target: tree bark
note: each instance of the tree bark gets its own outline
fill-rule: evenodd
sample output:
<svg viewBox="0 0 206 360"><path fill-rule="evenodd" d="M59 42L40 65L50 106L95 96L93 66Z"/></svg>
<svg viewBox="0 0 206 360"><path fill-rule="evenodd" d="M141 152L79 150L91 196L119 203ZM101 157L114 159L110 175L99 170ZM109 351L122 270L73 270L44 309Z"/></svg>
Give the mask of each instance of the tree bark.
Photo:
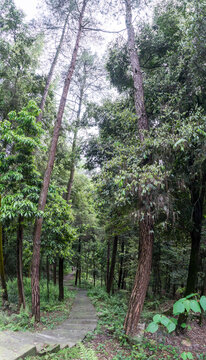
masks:
<svg viewBox="0 0 206 360"><path fill-rule="evenodd" d="M110 294L112 287L114 277L114 273L116 261L117 248L118 244L118 237L119 236L115 235L113 241L113 246L111 262L110 270L108 279L107 288L107 293Z"/></svg>
<svg viewBox="0 0 206 360"><path fill-rule="evenodd" d="M25 302L24 288L23 281L23 264L22 260L23 248L23 227L22 223L23 219L20 215L18 219L17 238L17 277L18 291L18 295L19 299L18 306L19 310L23 305L24 310L26 305Z"/></svg>
<svg viewBox="0 0 206 360"><path fill-rule="evenodd" d="M65 33L68 21L69 15L69 13L66 17L60 40L53 60L51 66L46 82L46 83L42 97L40 107L41 112L37 118L37 122L43 121L42 120L43 114L46 101L49 89L52 79L53 75L58 59L63 44Z"/></svg>
<svg viewBox="0 0 206 360"><path fill-rule="evenodd" d="M76 40L75 46L73 52L71 62L67 74L65 81L58 111L56 123L54 129L53 136L50 149L49 158L47 166L45 173L42 187L38 206L38 210L43 212L45 207L51 175L54 163L57 145L60 130L67 97L72 77L75 67L82 31L82 26L83 16L85 11L87 0L84 0L80 14L79 21L79 25ZM35 321L40 321L40 302L39 279L39 269L40 257L41 231L42 227L43 217L39 217L41 218L36 219L35 223L33 241L32 273L31 281L32 293L32 314L35 318Z"/></svg>
<svg viewBox="0 0 206 360"><path fill-rule="evenodd" d="M124 252L124 239L122 239L121 248L120 263L119 273L118 288L120 290L122 282L123 272L123 268Z"/></svg>
<svg viewBox="0 0 206 360"><path fill-rule="evenodd" d="M3 235L2 224L0 221L0 274L1 278L2 294L2 301L4 306L7 301L8 303L8 296L6 283L5 274L4 264L3 247ZM0 214L1 212L1 193L0 195Z"/></svg>
<svg viewBox="0 0 206 360"><path fill-rule="evenodd" d="M201 184L195 180L191 186L191 201L193 208L192 218L193 220L193 228L190 234L191 236L191 248L189 268L186 288L185 292L185 296L195 292L197 283L197 278L199 262L199 257L201 237L202 224L203 214L203 209L205 194L205 187L206 177L204 174Z"/></svg>
<svg viewBox="0 0 206 360"><path fill-rule="evenodd" d="M63 301L64 299L64 288L63 284L64 272L64 259L60 257L59 260L59 301Z"/></svg>
<svg viewBox="0 0 206 360"><path fill-rule="evenodd" d="M124 324L124 330L127 335L132 335L137 331L137 327L144 302L149 282L152 262L153 234L153 221L151 213L149 195L145 195L143 199L141 188L139 185L139 196L141 203L141 213L144 214L139 223L139 235L140 251L137 271L127 313ZM136 48L134 29L132 23L132 9L131 0L125 0L126 14L126 24L128 36L128 49L133 76L134 90L134 99L135 109L137 117L139 137L141 142L144 142L144 134L149 128L147 116L145 108L144 97L143 82L139 59Z"/></svg>
<svg viewBox="0 0 206 360"><path fill-rule="evenodd" d="M143 241L142 242L141 256L139 260L138 266L134 283L134 285L130 299L128 310L125 320L124 324L124 328L127 335L130 334L130 335L135 334L143 306L150 278L150 274L152 261L152 255L153 233L150 231L153 227L153 222L151 216L145 217L140 223L140 235Z"/></svg>
<svg viewBox="0 0 206 360"><path fill-rule="evenodd" d="M110 241L108 238L107 245L107 265L106 280L106 288L109 280L109 276L110 262Z"/></svg>
<svg viewBox="0 0 206 360"><path fill-rule="evenodd" d="M57 281L56 276L56 260L53 265L53 282L55 286Z"/></svg>
<svg viewBox="0 0 206 360"><path fill-rule="evenodd" d="M199 258L201 238L202 223L203 215L203 209L205 194L206 174L203 174L202 177L201 182L196 179L193 182L190 187L191 201L193 209L192 215L193 225L192 231L190 232L191 238L191 247L189 267L186 287L185 292L185 296L186 296L196 291L198 270L199 262ZM187 321L187 316L184 314L180 314L178 321L178 329L180 332L184 332L184 329L180 326Z"/></svg>
<svg viewBox="0 0 206 360"><path fill-rule="evenodd" d="M76 273L75 282L75 286L77 286L79 280L79 287L81 284L81 240L79 237L78 248L78 256L77 260Z"/></svg>
<svg viewBox="0 0 206 360"><path fill-rule="evenodd" d="M47 282L47 298L49 301L50 293L49 289L50 275L50 267L49 262L49 258L47 255L46 260L46 266Z"/></svg>
<svg viewBox="0 0 206 360"><path fill-rule="evenodd" d="M81 87L80 92L79 104L77 114L77 118L74 131L74 135L73 140L72 147L71 162L70 175L67 187L67 191L66 196L67 203L69 203L71 196L71 191L73 183L75 170L76 160L76 147L78 131L79 130L80 118L81 111L83 98L85 85L86 81L86 77L84 77L84 80Z"/></svg>

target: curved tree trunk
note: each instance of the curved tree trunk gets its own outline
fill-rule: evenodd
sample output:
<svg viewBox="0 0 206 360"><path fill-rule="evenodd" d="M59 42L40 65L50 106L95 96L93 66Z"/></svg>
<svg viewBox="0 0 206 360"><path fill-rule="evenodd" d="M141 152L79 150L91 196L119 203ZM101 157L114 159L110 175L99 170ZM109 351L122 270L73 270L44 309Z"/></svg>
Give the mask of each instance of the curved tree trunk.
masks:
<svg viewBox="0 0 206 360"><path fill-rule="evenodd" d="M135 334L144 302L149 282L152 262L153 234L153 221L151 213L149 194L142 198L142 190L139 186L139 197L141 201L141 214L144 214L142 219L139 223L139 237L140 249L138 266L136 275L127 313L124 324L125 333L131 335ZM149 128L147 116L145 108L144 98L143 81L139 60L136 48L134 29L132 23L132 5L131 0L125 0L126 14L126 24L128 36L128 49L133 76L134 90L134 99L135 109L137 117L139 137L142 143L144 140L144 132L148 130Z"/></svg>
<svg viewBox="0 0 206 360"><path fill-rule="evenodd" d="M56 123L54 129L53 136L51 144L47 168L45 172L44 178L39 201L38 210L43 211L45 207L51 175L54 164L55 157L58 139L67 98L68 93L72 77L75 67L82 31L82 26L83 16L85 11L87 0L84 0L80 14L79 21L79 25L76 40L75 46L73 52L71 61L64 84L63 90L58 111ZM40 250L41 241L40 241L43 217L39 217L41 218L36 219L35 223L33 241L32 273L31 281L32 291L32 313L35 317L35 321L40 321L40 301L39 278Z"/></svg>

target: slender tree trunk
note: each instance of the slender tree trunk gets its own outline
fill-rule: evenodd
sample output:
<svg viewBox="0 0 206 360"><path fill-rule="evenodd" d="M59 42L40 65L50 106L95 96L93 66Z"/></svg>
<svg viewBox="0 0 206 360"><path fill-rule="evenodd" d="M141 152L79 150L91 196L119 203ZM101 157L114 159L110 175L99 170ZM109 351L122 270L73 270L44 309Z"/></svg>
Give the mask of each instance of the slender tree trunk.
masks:
<svg viewBox="0 0 206 360"><path fill-rule="evenodd" d="M201 237L202 224L203 214L203 207L205 195L205 185L206 177L204 174L201 185L200 183L195 181L191 186L191 202L193 206L193 212L192 216L193 220L193 228L190 234L191 236L191 248L189 268L186 288L185 292L185 296L195 292L197 283L197 278L199 262L199 256Z"/></svg>
<svg viewBox="0 0 206 360"><path fill-rule="evenodd" d="M108 238L107 245L107 266L106 281L106 288L109 280L109 276L110 262L110 241Z"/></svg>
<svg viewBox="0 0 206 360"><path fill-rule="evenodd" d="M80 117L82 105L84 90L86 81L86 77L84 77L84 80L82 86L80 90L80 94L79 103L77 114L77 118L74 131L74 135L73 140L72 147L71 162L70 175L67 187L67 190L66 197L67 202L68 204L71 197L71 191L73 183L75 170L76 160L76 148L77 138L79 127L80 121Z"/></svg>
<svg viewBox="0 0 206 360"><path fill-rule="evenodd" d="M56 285L57 279L55 278L57 278L56 274L57 276L56 271L56 260L53 265L53 281L54 285Z"/></svg>
<svg viewBox="0 0 206 360"><path fill-rule="evenodd" d="M63 284L64 274L64 260L63 258L59 258L59 301L63 301L64 299L64 288Z"/></svg>
<svg viewBox="0 0 206 360"><path fill-rule="evenodd" d="M23 248L23 227L22 223L23 219L20 215L18 219L17 238L17 274L18 294L19 299L18 306L19 310L22 305L25 310L26 303L25 305L25 302L24 288L23 281L23 264L22 260Z"/></svg>
<svg viewBox="0 0 206 360"><path fill-rule="evenodd" d="M119 236L115 235L113 241L113 248L111 262L110 270L109 275L107 286L107 293L110 294L112 287L114 276L114 272L115 268L116 258L118 242L118 237Z"/></svg>
<svg viewBox="0 0 206 360"><path fill-rule="evenodd" d="M50 276L50 272L49 259L47 255L46 260L46 266L47 280L47 298L49 301L50 293L49 288Z"/></svg>
<svg viewBox="0 0 206 360"><path fill-rule="evenodd" d="M203 214L203 209L205 194L206 174L203 174L201 182L195 179L191 185L190 189L191 197L191 201L193 208L192 218L193 220L193 228L190 234L191 236L191 249L189 267L185 295L186 296L196 291L199 260L200 247L201 237L202 224ZM184 329L180 326L187 321L187 316L184 314L180 314L178 321L178 330L184 333Z"/></svg>
<svg viewBox="0 0 206 360"><path fill-rule="evenodd" d="M74 49L70 65L66 77L58 111L56 124L55 124L53 136L50 149L49 158L47 166L45 173L42 187L39 201L38 210L43 211L45 207L51 175L54 163L56 151L57 144L60 130L67 97L72 77L75 67L82 31L82 22L87 0L84 0L79 19L79 26ZM39 279L39 272L41 235L41 231L42 227L43 217L39 217L41 218L36 219L35 223L33 241L32 273L31 281L32 291L32 315L34 315L36 321L40 321L40 302Z"/></svg>
<svg viewBox="0 0 206 360"><path fill-rule="evenodd" d="M94 288L96 285L96 266L95 259L93 256L93 282Z"/></svg>
<svg viewBox="0 0 206 360"><path fill-rule="evenodd" d="M123 272L123 267L124 251L124 239L122 239L121 248L120 262L119 275L118 285L118 289L122 288L121 287Z"/></svg>
<svg viewBox="0 0 206 360"><path fill-rule="evenodd" d="M139 186L139 197L141 201L141 213L144 214L139 223L139 229L140 251L137 271L127 313L124 324L125 333L130 335L135 334L144 302L149 282L152 262L153 234L153 222L150 208L149 207L150 202L149 195L145 195L142 199L142 190ZM149 129L148 121L145 108L144 97L143 83L141 70L135 42L135 38L134 29L132 23L132 9L131 0L125 0L126 14L126 24L128 36L128 47L133 76L134 90L134 101L138 124L138 128L140 140L142 143L144 140L144 132Z"/></svg>
<svg viewBox="0 0 206 360"><path fill-rule="evenodd" d="M205 275L203 284L203 288L202 295L206 296L206 272L205 270Z"/></svg>
<svg viewBox="0 0 206 360"><path fill-rule="evenodd" d="M7 301L8 303L8 296L6 283L5 274L4 264L3 247L3 235L2 224L0 221L0 274L1 278L2 294L2 301L4 306ZM1 213L1 193L0 195L0 215Z"/></svg>
<svg viewBox="0 0 206 360"><path fill-rule="evenodd" d="M51 67L49 72L44 90L41 101L40 108L41 112L37 118L37 122L43 121L42 120L43 114L46 101L49 89L52 79L55 68L60 54L64 39L66 28L68 23L69 13L66 17L64 25L58 47L57 48L56 53L52 62Z"/></svg>

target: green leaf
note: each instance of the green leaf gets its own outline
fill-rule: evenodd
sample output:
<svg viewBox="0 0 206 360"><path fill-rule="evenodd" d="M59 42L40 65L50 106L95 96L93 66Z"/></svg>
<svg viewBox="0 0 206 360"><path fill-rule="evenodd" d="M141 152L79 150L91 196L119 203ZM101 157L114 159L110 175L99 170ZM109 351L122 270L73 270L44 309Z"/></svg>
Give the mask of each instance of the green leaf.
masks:
<svg viewBox="0 0 206 360"><path fill-rule="evenodd" d="M202 296L200 299L200 304L204 311L206 311L206 296Z"/></svg>
<svg viewBox="0 0 206 360"><path fill-rule="evenodd" d="M173 314L175 315L179 315L179 314L184 312L185 311L185 307L182 301L183 300L181 300L177 301L175 304L174 302L173 309Z"/></svg>
<svg viewBox="0 0 206 360"><path fill-rule="evenodd" d="M188 295L187 294L186 299L190 299L190 298L198 295L198 293L193 293Z"/></svg>
<svg viewBox="0 0 206 360"><path fill-rule="evenodd" d="M183 138L179 139L174 145L174 148L178 146L180 144L184 142L187 142L187 140Z"/></svg>
<svg viewBox="0 0 206 360"><path fill-rule="evenodd" d="M147 332L155 333L158 329L159 328L158 324L154 323L156 322L151 322L146 329Z"/></svg>
<svg viewBox="0 0 206 360"><path fill-rule="evenodd" d="M189 312L191 307L190 305L190 301L189 300L185 300L184 303L185 308L187 312Z"/></svg>
<svg viewBox="0 0 206 360"><path fill-rule="evenodd" d="M161 321L162 316L160 314L156 314L153 318L153 322L157 323Z"/></svg>
<svg viewBox="0 0 206 360"><path fill-rule="evenodd" d="M185 324L187 323L182 323L181 326L184 330L185 329L187 325Z"/></svg>
<svg viewBox="0 0 206 360"><path fill-rule="evenodd" d="M169 333L170 333L175 330L176 326L171 320L167 326L167 329Z"/></svg>
<svg viewBox="0 0 206 360"><path fill-rule="evenodd" d="M165 326L166 328L167 326L170 321L167 317L163 315L160 320L161 324Z"/></svg>
<svg viewBox="0 0 206 360"><path fill-rule="evenodd" d="M187 355L188 359L193 359L193 356L191 352L188 352Z"/></svg>
<svg viewBox="0 0 206 360"><path fill-rule="evenodd" d="M191 300L190 303L191 310L194 312L201 312L201 309L199 303L195 300Z"/></svg>

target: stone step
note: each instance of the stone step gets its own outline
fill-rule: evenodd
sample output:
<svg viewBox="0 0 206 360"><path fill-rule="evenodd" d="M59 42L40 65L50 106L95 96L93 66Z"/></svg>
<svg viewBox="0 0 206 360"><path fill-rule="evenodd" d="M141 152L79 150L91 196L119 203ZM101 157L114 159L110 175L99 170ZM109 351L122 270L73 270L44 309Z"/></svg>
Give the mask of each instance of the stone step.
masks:
<svg viewBox="0 0 206 360"><path fill-rule="evenodd" d="M26 356L31 355L35 355L37 351L41 354L47 350L50 351L56 351L60 348L71 347L77 344L78 342L83 340L89 331L93 331L97 324L97 318L95 309L88 297L86 291L79 289L81 290L77 290L77 295L70 313L70 317L55 329L42 331L41 333L24 332L0 331L0 360L13 360L22 359Z"/></svg>
<svg viewBox="0 0 206 360"><path fill-rule="evenodd" d="M3 360L13 360L22 359L26 357L27 356L35 356L36 354L36 347L33 345L27 345L21 346L18 348L15 343L15 347L14 349L10 348L8 348L6 342L4 346L1 345L0 348L0 359ZM10 344L11 346L11 343Z"/></svg>

